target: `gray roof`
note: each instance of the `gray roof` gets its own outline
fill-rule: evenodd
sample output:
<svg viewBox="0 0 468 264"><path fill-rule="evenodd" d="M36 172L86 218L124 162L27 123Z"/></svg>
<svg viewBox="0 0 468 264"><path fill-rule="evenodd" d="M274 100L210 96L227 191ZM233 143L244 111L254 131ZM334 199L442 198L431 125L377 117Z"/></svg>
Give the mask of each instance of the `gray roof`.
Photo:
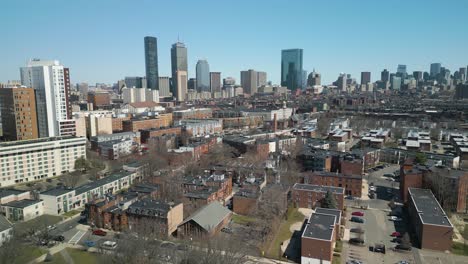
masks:
<svg viewBox="0 0 468 264"><path fill-rule="evenodd" d="M2 215L0 215L0 232L2 232L11 228L12 228L12 224Z"/></svg>
<svg viewBox="0 0 468 264"><path fill-rule="evenodd" d="M18 195L20 194L30 192L28 191L23 191L12 189L0 189L0 198L2 198L12 195Z"/></svg>
<svg viewBox="0 0 468 264"><path fill-rule="evenodd" d="M97 188L104 185L120 179L130 175L134 173L131 172L121 171L117 172L115 172L111 174L112 175L97 180L78 187L74 190L76 190L76 195L82 194Z"/></svg>
<svg viewBox="0 0 468 264"><path fill-rule="evenodd" d="M58 187L42 192L41 195L58 196L62 196L60 195L66 194L73 191L73 189L71 188L59 187Z"/></svg>
<svg viewBox="0 0 468 264"><path fill-rule="evenodd" d="M336 216L334 215L318 213L313 213L309 219L308 223L304 231L302 236L308 238L326 240L332 240L333 231L335 224L336 220Z"/></svg>
<svg viewBox="0 0 468 264"><path fill-rule="evenodd" d="M428 224L445 226L452 227L452 225L444 211L436 199L432 192L428 189L412 188L408 188L409 194L423 224Z"/></svg>
<svg viewBox="0 0 468 264"><path fill-rule="evenodd" d="M315 209L315 213L325 214L334 215L336 216L336 220L335 224L340 224L341 214L341 210L325 208L323 208L319 207Z"/></svg>
<svg viewBox="0 0 468 264"><path fill-rule="evenodd" d="M185 223L192 220L200 226L207 231L211 231L211 230L219 225L225 218L229 216L232 212L217 202L213 202L207 205L206 205L198 210L187 219L183 222Z"/></svg>
<svg viewBox="0 0 468 264"><path fill-rule="evenodd" d="M163 218L167 217L167 213L172 209L172 205L163 201L157 200L147 199L143 199L132 204L128 207L127 212L131 214L140 215L152 216L157 217L163 217Z"/></svg>
<svg viewBox="0 0 468 264"><path fill-rule="evenodd" d="M304 190L317 192L321 192L325 193L329 191L330 191L333 193L340 194L344 194L344 188L340 187L326 186L315 185L309 184L305 184L295 183L293 187L294 190Z"/></svg>
<svg viewBox="0 0 468 264"><path fill-rule="evenodd" d="M41 200L36 200L26 199L22 199L24 200L19 200L10 202L3 205L4 206L18 208L23 208L39 203L43 201Z"/></svg>

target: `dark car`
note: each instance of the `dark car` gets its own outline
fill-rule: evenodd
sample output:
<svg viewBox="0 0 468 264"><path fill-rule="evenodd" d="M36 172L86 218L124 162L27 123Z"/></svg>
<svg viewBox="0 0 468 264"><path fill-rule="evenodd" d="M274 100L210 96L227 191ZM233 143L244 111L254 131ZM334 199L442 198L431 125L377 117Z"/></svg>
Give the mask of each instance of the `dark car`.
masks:
<svg viewBox="0 0 468 264"><path fill-rule="evenodd" d="M375 244L374 248L373 249L374 252L382 253L385 254L386 252L386 248L384 244Z"/></svg>
<svg viewBox="0 0 468 264"><path fill-rule="evenodd" d="M407 246L399 244L400 245L396 245L395 248L396 250L400 250L411 251L411 246Z"/></svg>
<svg viewBox="0 0 468 264"><path fill-rule="evenodd" d="M364 244L364 240L361 238L350 238L349 241L349 243L357 245L362 245Z"/></svg>
<svg viewBox="0 0 468 264"><path fill-rule="evenodd" d="M63 242L65 239L65 237L61 235L57 235L59 236L55 236L53 240L59 242Z"/></svg>
<svg viewBox="0 0 468 264"><path fill-rule="evenodd" d="M362 218L353 216L350 221L358 223L363 223L365 222L363 218L362 220Z"/></svg>
<svg viewBox="0 0 468 264"><path fill-rule="evenodd" d="M351 228L350 231L352 233L361 233L361 234L365 232L364 229L363 229L359 227L357 228Z"/></svg>
<svg viewBox="0 0 468 264"><path fill-rule="evenodd" d="M107 234L108 233L100 229L97 229L93 231L93 235L102 236L106 236Z"/></svg>
<svg viewBox="0 0 468 264"><path fill-rule="evenodd" d="M391 242L396 243L401 243L402 239L400 238L395 237L395 238L392 239Z"/></svg>

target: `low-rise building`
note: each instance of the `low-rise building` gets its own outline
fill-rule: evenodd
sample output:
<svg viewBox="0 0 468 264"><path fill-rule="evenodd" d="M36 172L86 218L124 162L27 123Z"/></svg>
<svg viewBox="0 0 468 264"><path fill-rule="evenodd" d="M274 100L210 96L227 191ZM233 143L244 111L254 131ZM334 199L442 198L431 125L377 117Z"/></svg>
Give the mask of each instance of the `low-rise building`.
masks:
<svg viewBox="0 0 468 264"><path fill-rule="evenodd" d="M96 151L98 151L99 145L105 142L118 141L125 141L129 139L138 144L141 142L141 136L140 132L122 132L120 133L116 133L107 135L103 135L92 137L90 141L91 145L91 150Z"/></svg>
<svg viewBox="0 0 468 264"><path fill-rule="evenodd" d="M0 215L0 246L4 243L8 241L13 235L13 227L11 223L2 215Z"/></svg>
<svg viewBox="0 0 468 264"><path fill-rule="evenodd" d="M177 232L178 236L188 238L206 238L211 237L215 235L224 227L231 221L232 212L225 207L219 203L213 202L201 208L194 213L189 217L185 219L183 223L179 225Z"/></svg>
<svg viewBox="0 0 468 264"><path fill-rule="evenodd" d="M260 193L258 190L252 189L243 188L234 194L232 202L232 209L234 213L243 215L247 215L251 213L256 207L258 199L259 199Z"/></svg>
<svg viewBox="0 0 468 264"><path fill-rule="evenodd" d="M10 221L16 222L19 221L27 221L35 218L44 214L44 205L43 201L39 200L24 199L22 200L12 201L8 203L1 205L2 210L5 214L6 218Z"/></svg>
<svg viewBox="0 0 468 264"><path fill-rule="evenodd" d="M208 119L213 117L213 112L211 108L192 108L190 109L173 111L173 114L174 120L191 119Z"/></svg>
<svg viewBox="0 0 468 264"><path fill-rule="evenodd" d="M338 231L336 228L337 217L335 215L315 212L308 220L301 237L301 263L318 263L331 264L333 260L333 249L335 245L336 234Z"/></svg>
<svg viewBox="0 0 468 264"><path fill-rule="evenodd" d="M355 197L360 198L362 194L362 175L346 175L341 173L327 172L312 172L310 173L306 173L302 176L304 176L304 183L309 184L323 186L330 186L334 187L343 188L345 195L349 195Z"/></svg>
<svg viewBox="0 0 468 264"><path fill-rule="evenodd" d="M24 191L12 189L0 189L0 205L3 204L9 203L9 202L21 200L26 199L30 199L31 197L30 192L28 191Z"/></svg>
<svg viewBox="0 0 468 264"><path fill-rule="evenodd" d="M116 140L101 142L98 145L98 151L99 155L106 159L112 160L116 160L123 156L129 155L130 154L137 148L136 143L132 140L134 139L123 139L119 140Z"/></svg>
<svg viewBox="0 0 468 264"><path fill-rule="evenodd" d="M223 127L222 125L222 121L219 119L184 119L177 122L178 125L182 126L184 130L188 132L191 136L198 137L202 136L211 135L222 132Z"/></svg>
<svg viewBox="0 0 468 264"><path fill-rule="evenodd" d="M453 227L449 219L433 194L429 189L408 188L409 198L408 209L412 225L418 238L420 248L441 251L449 251L452 247Z"/></svg>
<svg viewBox="0 0 468 264"><path fill-rule="evenodd" d="M344 206L344 198L345 192L344 188L339 187L327 186L322 186L309 184L305 184L295 183L292 189L292 198L294 203L296 207L303 208L312 208L319 207L327 192L331 192L335 198L337 202L337 206L339 210L343 210Z"/></svg>

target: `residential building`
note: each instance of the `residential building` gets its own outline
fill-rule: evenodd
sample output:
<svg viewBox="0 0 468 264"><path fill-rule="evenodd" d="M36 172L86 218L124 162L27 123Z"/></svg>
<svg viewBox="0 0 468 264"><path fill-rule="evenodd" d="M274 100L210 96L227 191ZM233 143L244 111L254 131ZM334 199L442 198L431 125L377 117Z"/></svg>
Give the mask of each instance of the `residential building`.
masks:
<svg viewBox="0 0 468 264"><path fill-rule="evenodd" d="M244 89L244 93L246 93L250 95L254 95L257 91L257 73L254 69L250 69L246 71L241 71L241 85Z"/></svg>
<svg viewBox="0 0 468 264"><path fill-rule="evenodd" d="M26 199L30 199L31 197L30 192L28 191L23 191L12 189L0 189L0 205L5 204L10 202L15 201Z"/></svg>
<svg viewBox="0 0 468 264"><path fill-rule="evenodd" d="M13 227L11 223L2 215L0 215L0 246L4 243L8 241L13 235Z"/></svg>
<svg viewBox="0 0 468 264"><path fill-rule="evenodd" d="M172 125L172 113L167 113L169 114L160 114L157 116L153 118L135 118L128 120L123 121L123 131L128 132L137 132L141 130L150 129L155 128L168 127Z"/></svg>
<svg viewBox="0 0 468 264"><path fill-rule="evenodd" d="M96 151L98 151L98 146L103 142L120 140L121 141L127 141L125 140L129 139L133 140L136 144L141 142L141 136L140 132L122 132L120 133L108 134L96 136L90 138L91 148L91 150Z"/></svg>
<svg viewBox="0 0 468 264"><path fill-rule="evenodd" d="M129 155L130 154L136 149L135 142L131 139L122 139L118 140L106 141L98 143L98 147L97 147L99 155L106 159L112 160L116 160L123 156Z"/></svg>
<svg viewBox="0 0 468 264"><path fill-rule="evenodd" d="M360 198L362 194L362 175L346 175L342 173L331 172L321 171L317 171L304 174L304 183L309 184L323 186L329 186L336 187L344 189L344 194L348 196L349 195L355 197Z"/></svg>
<svg viewBox="0 0 468 264"><path fill-rule="evenodd" d="M88 94L88 102L92 104L93 106L93 110L96 110L100 108L104 108L110 106L111 102L109 93L105 91L94 91L89 93Z"/></svg>
<svg viewBox="0 0 468 264"><path fill-rule="evenodd" d="M207 61L208 60L198 60L197 64L196 65L196 88L197 92L211 92L210 89L210 76L209 65Z"/></svg>
<svg viewBox="0 0 468 264"><path fill-rule="evenodd" d="M196 137L204 136L209 135L213 135L217 133L221 133L223 129L222 128L222 121L218 119L184 119L186 120L181 120L177 122L177 126L178 125L182 126L184 130L188 132L191 136Z"/></svg>
<svg viewBox="0 0 468 264"><path fill-rule="evenodd" d="M408 188L409 197L408 204L408 210L412 227L416 234L421 249L425 249L441 251L450 251L452 248L452 238L454 234L453 226L448 217L433 194L429 189Z"/></svg>
<svg viewBox="0 0 468 264"><path fill-rule="evenodd" d="M175 120L190 119L204 119L211 118L213 117L213 113L212 108L190 108L192 109L178 110L174 110L172 114L173 114L173 119Z"/></svg>
<svg viewBox="0 0 468 264"><path fill-rule="evenodd" d="M5 213L5 217L10 221L14 222L23 221L28 221L33 219L44 214L44 205L43 201L39 200L24 199L22 200L12 201L8 203L1 205L1 211Z"/></svg>
<svg viewBox="0 0 468 264"><path fill-rule="evenodd" d="M281 86L285 86L290 90L303 89L302 85L303 81L302 82L303 68L303 49L287 49L282 51L281 56Z"/></svg>
<svg viewBox="0 0 468 264"><path fill-rule="evenodd" d="M335 209L343 210L344 206L344 201L345 189L341 187L326 186L307 184L295 183L292 189L292 199L295 206L301 208L309 208L313 209L317 207L321 207L322 201L326 197L327 192L331 192L335 199L337 203L337 208Z"/></svg>
<svg viewBox="0 0 468 264"><path fill-rule="evenodd" d="M75 160L82 157L86 158L86 138L66 137L53 137L30 140L0 143L0 165L1 169L0 186L3 187L13 185L24 182L28 182L60 175L67 172L71 172L75 170Z"/></svg>
<svg viewBox="0 0 468 264"><path fill-rule="evenodd" d="M260 196L260 192L254 189L242 188L235 193L233 197L232 204L232 209L234 213L243 215L247 215L253 212L254 209L256 208L257 202Z"/></svg>
<svg viewBox="0 0 468 264"><path fill-rule="evenodd" d="M331 264L333 260L333 251L336 239L336 233L340 231L334 226L337 221L337 216L332 214L314 212L307 221L307 222L301 237L301 263L318 263Z"/></svg>
<svg viewBox="0 0 468 264"><path fill-rule="evenodd" d="M80 101L86 101L88 99L87 97L89 89L89 87L88 83L87 83L81 82L83 83L78 83L76 84L76 88L79 93L79 97Z"/></svg>
<svg viewBox="0 0 468 264"><path fill-rule="evenodd" d="M34 59L29 62L27 66L20 69L21 73L21 82L24 86L33 88L35 91L37 118L39 137L53 137L57 136L70 135L74 134L74 124L71 118L71 105L69 101L70 93L70 84L69 69L60 64L59 61L45 61Z"/></svg>
<svg viewBox="0 0 468 264"><path fill-rule="evenodd" d="M159 85L158 87L159 81L158 64L157 41L156 37L147 36L144 38L145 56L145 68L146 74L147 88L154 90L159 90ZM142 87L144 86L139 86Z"/></svg>
<svg viewBox="0 0 468 264"><path fill-rule="evenodd" d="M82 111L73 113L75 121L76 127L76 137L85 137L90 138L98 135L107 134L113 134L112 125L112 118L113 112L111 111L101 110L99 111Z"/></svg>
<svg viewBox="0 0 468 264"><path fill-rule="evenodd" d="M2 137L6 140L22 140L35 139L39 137L38 124L36 106L35 90L32 88L2 88L0 91L0 116L1 126L3 133Z"/></svg>
<svg viewBox="0 0 468 264"><path fill-rule="evenodd" d="M179 235L186 238L208 238L213 236L220 232L222 228L226 226L231 220L232 212L218 202L212 202L198 210L186 219L183 223L179 225L177 233L179 237Z"/></svg>

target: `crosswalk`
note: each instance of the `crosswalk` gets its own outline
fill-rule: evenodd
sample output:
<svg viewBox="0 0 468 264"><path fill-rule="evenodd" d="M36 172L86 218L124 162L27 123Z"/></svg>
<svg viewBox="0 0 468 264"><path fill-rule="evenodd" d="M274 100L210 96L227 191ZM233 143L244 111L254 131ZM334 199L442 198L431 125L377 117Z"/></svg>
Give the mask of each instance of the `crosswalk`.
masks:
<svg viewBox="0 0 468 264"><path fill-rule="evenodd" d="M86 231L79 230L69 241L68 243L74 245L76 245L86 233Z"/></svg>

